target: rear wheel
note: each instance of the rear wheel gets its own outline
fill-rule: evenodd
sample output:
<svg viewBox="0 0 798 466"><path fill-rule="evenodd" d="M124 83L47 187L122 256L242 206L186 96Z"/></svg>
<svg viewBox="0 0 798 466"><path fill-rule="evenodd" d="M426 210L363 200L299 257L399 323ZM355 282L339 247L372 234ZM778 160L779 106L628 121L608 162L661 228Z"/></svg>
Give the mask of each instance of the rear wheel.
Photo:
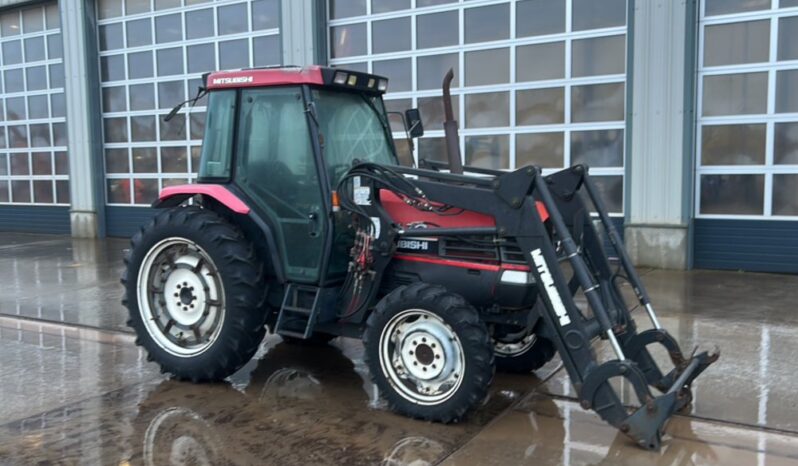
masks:
<svg viewBox="0 0 798 466"><path fill-rule="evenodd" d="M373 379L392 410L411 417L442 422L457 421L486 397L494 374L493 350L488 332L475 309L462 298L440 286L418 283L397 288L380 301L368 320L364 336L366 361Z"/></svg>
<svg viewBox="0 0 798 466"><path fill-rule="evenodd" d="M550 340L537 336L533 332L521 338L514 341L503 341L499 339L494 339L494 349L497 369L504 372L517 373L529 373L539 369L552 359L556 352L554 346Z"/></svg>
<svg viewBox="0 0 798 466"><path fill-rule="evenodd" d="M126 290L124 303L129 309L129 324L137 333L136 343L147 349L149 359L158 363L164 371L196 382L222 379L239 369L253 356L265 333L262 305L266 289L262 266L251 244L237 228L212 211L193 206L176 208L161 212L131 240L131 248L125 258L127 268L122 280Z"/></svg>

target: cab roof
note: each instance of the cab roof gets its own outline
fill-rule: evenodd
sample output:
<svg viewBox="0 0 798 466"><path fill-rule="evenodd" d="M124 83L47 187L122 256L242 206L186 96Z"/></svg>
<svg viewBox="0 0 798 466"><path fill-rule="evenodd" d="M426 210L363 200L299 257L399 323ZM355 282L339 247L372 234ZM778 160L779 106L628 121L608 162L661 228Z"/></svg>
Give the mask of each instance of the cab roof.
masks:
<svg viewBox="0 0 798 466"><path fill-rule="evenodd" d="M258 68L211 72L204 76L207 90L289 85L308 85L327 86L337 88L345 88L367 92L383 94L387 88L388 78L371 74L337 68L331 68L314 65L303 67Z"/></svg>

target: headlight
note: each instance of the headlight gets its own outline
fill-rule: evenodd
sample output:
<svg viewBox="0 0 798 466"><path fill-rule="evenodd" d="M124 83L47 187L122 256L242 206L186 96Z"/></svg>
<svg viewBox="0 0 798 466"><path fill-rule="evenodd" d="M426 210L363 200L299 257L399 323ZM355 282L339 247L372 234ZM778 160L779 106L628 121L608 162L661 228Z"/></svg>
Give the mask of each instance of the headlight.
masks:
<svg viewBox="0 0 798 466"><path fill-rule="evenodd" d="M334 82L335 84L344 85L346 82L348 74L344 72L336 72L336 73L334 77Z"/></svg>
<svg viewBox="0 0 798 466"><path fill-rule="evenodd" d="M534 279L530 273L525 271L513 270L504 270L501 275L500 281L507 284L526 285L534 283Z"/></svg>

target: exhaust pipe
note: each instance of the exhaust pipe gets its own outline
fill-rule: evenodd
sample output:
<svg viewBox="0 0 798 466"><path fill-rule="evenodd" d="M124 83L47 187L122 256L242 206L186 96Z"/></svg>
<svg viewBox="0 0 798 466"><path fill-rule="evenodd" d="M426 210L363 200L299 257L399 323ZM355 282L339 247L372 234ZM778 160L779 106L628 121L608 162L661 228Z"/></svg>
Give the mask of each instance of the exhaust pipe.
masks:
<svg viewBox="0 0 798 466"><path fill-rule="evenodd" d="M453 69L450 68L444 77L442 86L444 111L445 117L443 125L445 134L446 149L450 172L457 174L462 174L463 170L459 142L458 123L454 118L450 92L451 83L454 77Z"/></svg>

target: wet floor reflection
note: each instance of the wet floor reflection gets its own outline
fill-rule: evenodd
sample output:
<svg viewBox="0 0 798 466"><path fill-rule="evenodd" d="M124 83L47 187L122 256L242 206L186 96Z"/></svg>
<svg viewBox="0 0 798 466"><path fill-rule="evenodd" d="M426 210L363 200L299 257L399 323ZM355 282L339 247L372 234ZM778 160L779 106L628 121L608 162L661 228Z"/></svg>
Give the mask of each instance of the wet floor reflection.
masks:
<svg viewBox="0 0 798 466"><path fill-rule="evenodd" d="M464 443L537 383L535 376L500 377L487 403L465 422L452 425L441 425L413 420L385 411L375 402L377 394L361 369L360 342L340 339L329 347L306 347L282 343L278 337L269 337L264 345L262 357L227 383L197 385L169 380L140 383L18 421L0 427L0 464L13 458L12 462L25 464L59 460L79 464L290 464L434 464Z"/></svg>
<svg viewBox="0 0 798 466"><path fill-rule="evenodd" d="M594 414L585 412L573 401L556 399L535 394L479 434L471 441L445 461L444 465L627 465L631 466L648 465L794 465L798 464L798 437L753 430L727 424L720 424L677 416L668 424L661 452L651 452L640 449L624 435L605 424Z"/></svg>

